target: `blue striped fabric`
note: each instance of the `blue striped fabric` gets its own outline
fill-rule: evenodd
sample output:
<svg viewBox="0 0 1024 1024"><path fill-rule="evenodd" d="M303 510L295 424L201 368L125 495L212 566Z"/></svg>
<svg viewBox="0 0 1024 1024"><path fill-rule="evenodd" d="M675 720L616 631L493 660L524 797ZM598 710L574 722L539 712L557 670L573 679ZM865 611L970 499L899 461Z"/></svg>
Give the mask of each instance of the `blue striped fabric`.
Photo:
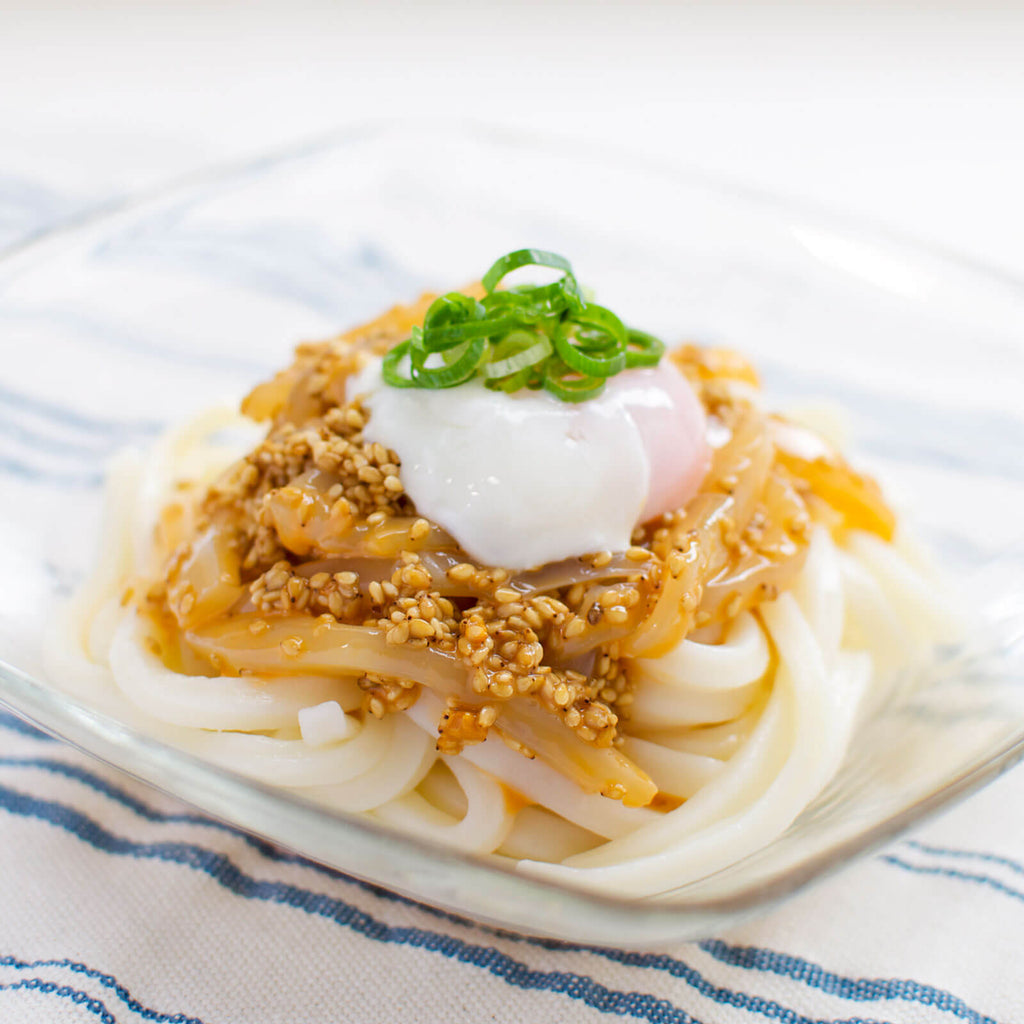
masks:
<svg viewBox="0 0 1024 1024"><path fill-rule="evenodd" d="M583 1009L663 1024L670 1022L764 1019L810 1024L815 1021L915 1019L889 1015L894 1010L919 1008L972 1024L994 1024L997 1019L950 990L907 977L858 977L776 948L710 940L668 954L621 951L524 938L482 927L350 879L164 799L90 762L9 713L0 715L0 820L17 818L31 823L41 850L55 829L112 861L126 860L158 875L172 868L203 875L236 899L261 904L264 914L318 918L337 928L340 943L350 934L386 947L412 948L426 965L438 958L465 971L483 972L515 991L556 995L566 1003L564 1015ZM0 956L0 1004L28 995L68 1001L102 1020L137 1019L164 1022L206 1022L190 1008L156 1008L131 995L113 963L85 963L66 943L45 957ZM945 860L993 860L1019 874L1024 869L1010 858L907 841L895 848ZM915 866L949 878L976 877L939 863ZM814 1008L815 995L847 1005L846 1013L824 1013ZM287 865L301 870L303 881L275 876L274 869ZM629 985L604 979L610 967L627 974ZM794 983L788 1001L775 995L779 982ZM886 853L878 864L903 863L900 854ZM107 824L112 805L119 809L116 827ZM393 908L400 908L402 920L393 920ZM539 951L543 967L533 962ZM60 977L41 975L44 968ZM85 978L97 989L83 987Z"/></svg>

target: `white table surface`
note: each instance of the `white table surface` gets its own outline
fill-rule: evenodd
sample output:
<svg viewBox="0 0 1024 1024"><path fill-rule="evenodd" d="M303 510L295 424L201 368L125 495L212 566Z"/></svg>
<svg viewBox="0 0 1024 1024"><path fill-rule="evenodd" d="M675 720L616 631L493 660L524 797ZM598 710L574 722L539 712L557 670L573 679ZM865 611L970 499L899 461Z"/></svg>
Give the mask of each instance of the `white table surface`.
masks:
<svg viewBox="0 0 1024 1024"><path fill-rule="evenodd" d="M0 253L66 220L197 171L372 118L473 119L563 133L567 143L585 137L821 204L913 234L1024 278L1024 5L1017 3L704 3L584 0L316 2L230 3L225 0L149 3L0 0L0 197ZM888 974L888 962L843 959L841 917L871 912L870 864L851 882L828 883L834 914L807 915L808 895L771 919L775 943L853 974ZM929 978L929 952L917 944L926 931L958 967L934 979L980 1007L1020 957L958 947L956 934L939 941L945 908L897 922L888 939L907 954L907 973ZM970 821L985 821L987 846L1024 860L1024 813L1004 810L1018 801L1020 768L933 827L930 837L954 841ZM993 948L1020 929L1017 902L978 903L980 937ZM186 988L159 993L170 1005L190 1005ZM551 1020L583 1019L553 1004ZM100 964L111 947L99 940L91 955ZM500 983L494 982L493 1006L506 1006ZM713 1006L701 1020L732 1020ZM1024 1015L1024 1003L1009 996L1002 1004ZM888 1009L866 1005L863 1016L876 1019Z"/></svg>
<svg viewBox="0 0 1024 1024"><path fill-rule="evenodd" d="M1024 59L1024 6L1015 0L974 2L686 2L682 0L424 0L298 0L257 3L33 0L0 0L0 172L49 190L53 211L149 187L198 167L254 153L370 117L402 115L423 118L475 118L590 137L850 211L1024 274Z"/></svg>

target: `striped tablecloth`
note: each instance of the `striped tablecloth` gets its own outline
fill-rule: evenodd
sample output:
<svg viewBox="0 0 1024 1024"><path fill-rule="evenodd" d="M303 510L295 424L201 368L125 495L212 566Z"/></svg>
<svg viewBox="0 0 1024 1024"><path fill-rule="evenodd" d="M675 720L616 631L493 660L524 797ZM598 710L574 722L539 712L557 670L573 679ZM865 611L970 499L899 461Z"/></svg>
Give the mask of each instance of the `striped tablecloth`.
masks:
<svg viewBox="0 0 1024 1024"><path fill-rule="evenodd" d="M417 905L339 875L203 816L90 760L4 712L0 716L0 1020L7 1024L59 1021L150 1022L221 1024L317 1024L331 1022L570 1022L622 1017L652 1022L892 1022L1024 1021L1024 770L1018 769L946 816L795 899L765 919L726 935L656 954L593 949L502 934ZM86 205L0 176L0 249L48 228Z"/></svg>

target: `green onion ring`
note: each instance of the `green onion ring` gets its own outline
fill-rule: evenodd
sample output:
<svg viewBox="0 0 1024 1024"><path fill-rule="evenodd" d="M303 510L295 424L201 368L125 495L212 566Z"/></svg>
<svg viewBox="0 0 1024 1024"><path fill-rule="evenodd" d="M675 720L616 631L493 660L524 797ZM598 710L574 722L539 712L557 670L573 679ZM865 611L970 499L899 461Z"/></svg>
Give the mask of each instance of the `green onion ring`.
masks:
<svg viewBox="0 0 1024 1024"><path fill-rule="evenodd" d="M528 368L547 358L552 353L552 343L546 336L524 331L514 331L505 337L494 349L491 360L483 367L483 376L488 379L502 378Z"/></svg>
<svg viewBox="0 0 1024 1024"><path fill-rule="evenodd" d="M510 394L525 387L529 388L533 367L526 367L516 372L502 378L493 378L485 380L485 385L488 389L502 391Z"/></svg>
<svg viewBox="0 0 1024 1024"><path fill-rule="evenodd" d="M486 315L481 303L470 296L457 292L452 292L438 297L432 302L425 315L423 326L425 331L435 327L477 319L481 319Z"/></svg>
<svg viewBox="0 0 1024 1024"><path fill-rule="evenodd" d="M504 316L492 319L474 320L424 330L421 347L425 352L440 352L474 338L489 338L503 334L519 325L513 316Z"/></svg>
<svg viewBox="0 0 1024 1024"><path fill-rule="evenodd" d="M398 367L403 358L410 354L411 340L406 340L393 348L384 356L382 364L382 376L386 384L400 388L407 388L416 386L416 381L411 377L403 376L398 372Z"/></svg>
<svg viewBox="0 0 1024 1024"><path fill-rule="evenodd" d="M634 329L629 329L627 337L626 362L626 368L647 367L657 365L665 351L665 344L657 338L647 333Z"/></svg>
<svg viewBox="0 0 1024 1024"><path fill-rule="evenodd" d="M597 396L605 389L606 378L578 374L559 360L552 359L546 364L543 382L544 389L563 401L578 403Z"/></svg>
<svg viewBox="0 0 1024 1024"><path fill-rule="evenodd" d="M604 307L591 303L580 312L574 315L573 320L578 323L585 326L595 328L611 337L619 347L625 348L627 343L627 331L621 320L613 313Z"/></svg>
<svg viewBox="0 0 1024 1024"><path fill-rule="evenodd" d="M514 270L530 265L547 267L564 271L564 277L555 283L565 296L570 308L583 308L584 302L578 282L568 260L557 254L542 250L532 249L521 249L505 255L497 260L482 278L482 283L486 292L492 293L503 278Z"/></svg>
<svg viewBox="0 0 1024 1024"><path fill-rule="evenodd" d="M410 347L411 372L412 378L418 386L434 389L442 389L456 386L470 379L474 375L486 355L487 347L487 338L478 337L467 342L464 350L455 361L446 366L429 368L425 366L425 360L430 353L414 346Z"/></svg>
<svg viewBox="0 0 1024 1024"><path fill-rule="evenodd" d="M520 249L507 254L496 260L482 278L483 287L488 293L493 292L498 283L508 274L517 269L530 265L542 266L564 271L567 276L575 279L571 265L567 259L557 254L548 251L536 249Z"/></svg>
<svg viewBox="0 0 1024 1024"><path fill-rule="evenodd" d="M603 307L592 304L571 320L564 321L555 333L554 342L557 352L567 366L584 375L606 378L621 372L626 366L626 330L619 318ZM590 337L583 335L576 344L576 336L581 329L589 329Z"/></svg>
<svg viewBox="0 0 1024 1024"><path fill-rule="evenodd" d="M626 364L626 353L620 349L612 349L610 355L593 355L573 345L570 334L576 325L568 323L556 333L554 341L555 349L562 360L571 370L581 374L601 378L613 376L622 371Z"/></svg>

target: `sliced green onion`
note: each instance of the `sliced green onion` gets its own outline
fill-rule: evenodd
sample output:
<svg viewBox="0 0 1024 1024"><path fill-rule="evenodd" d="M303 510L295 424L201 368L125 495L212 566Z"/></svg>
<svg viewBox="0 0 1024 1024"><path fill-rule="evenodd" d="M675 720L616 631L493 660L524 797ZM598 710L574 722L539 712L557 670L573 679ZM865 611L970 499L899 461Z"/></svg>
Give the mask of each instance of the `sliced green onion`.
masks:
<svg viewBox="0 0 1024 1024"><path fill-rule="evenodd" d="M575 279L571 265L567 259L555 253L537 249L521 249L507 254L496 260L482 278L482 283L485 291L492 292L500 281L508 274L515 270L531 265L547 267L564 271L566 275Z"/></svg>
<svg viewBox="0 0 1024 1024"><path fill-rule="evenodd" d="M467 319L482 319L485 314L482 304L477 300L463 293L453 292L441 296L434 300L424 316L424 330L428 331L434 327L438 327L448 324L461 322Z"/></svg>
<svg viewBox="0 0 1024 1024"><path fill-rule="evenodd" d="M602 378L613 376L626 367L626 354L622 349L612 348L609 355L591 355L583 348L574 346L572 336L577 327L572 323L555 334L554 344L556 351L566 365L572 370L582 374Z"/></svg>
<svg viewBox="0 0 1024 1024"><path fill-rule="evenodd" d="M559 360L553 359L546 364L543 382L543 388L563 401L578 403L597 396L605 389L606 378L579 374Z"/></svg>
<svg viewBox="0 0 1024 1024"><path fill-rule="evenodd" d="M665 344L657 338L647 333L634 329L629 329L627 338L626 361L626 368L645 367L657 365L665 351Z"/></svg>
<svg viewBox="0 0 1024 1024"><path fill-rule="evenodd" d="M495 390L512 393L525 387L529 388L533 367L527 367L509 375L498 378L492 378L485 380L485 386L491 390Z"/></svg>
<svg viewBox="0 0 1024 1024"><path fill-rule="evenodd" d="M489 293L493 292L501 280L509 273L526 266L541 266L564 271L564 277L555 283L565 297L570 308L582 308L584 304L581 290L568 260L557 254L542 250L532 249L521 249L505 255L497 260L482 278L483 288Z"/></svg>
<svg viewBox="0 0 1024 1024"><path fill-rule="evenodd" d="M552 353L552 342L545 336L523 331L515 331L508 335L495 347L491 359L483 368L484 377L488 379L501 378L530 367L547 358Z"/></svg>
<svg viewBox="0 0 1024 1024"><path fill-rule="evenodd" d="M546 285L514 288L506 291L492 293L484 300L495 299L499 303L510 300L514 302L516 311L519 315L529 319L538 320L548 317L557 317L566 310L582 308L575 302L572 293L566 290L565 278Z"/></svg>
<svg viewBox="0 0 1024 1024"><path fill-rule="evenodd" d="M511 289L486 295L482 303L489 316L505 315L517 318L521 326L533 325L544 329L549 333L560 323L568 307L564 295L559 291L560 299L556 296L534 303L532 290L528 293Z"/></svg>
<svg viewBox="0 0 1024 1024"><path fill-rule="evenodd" d="M604 307L591 303L580 312L573 316L573 320L585 327L604 334L613 340L616 345L624 348L627 342L627 331L621 320L613 313Z"/></svg>
<svg viewBox="0 0 1024 1024"><path fill-rule="evenodd" d="M619 319L607 309L594 305L589 305L571 320L564 321L556 332L554 338L555 349L566 365L584 375L607 378L620 372L626 367L626 330Z"/></svg>
<svg viewBox="0 0 1024 1024"><path fill-rule="evenodd" d="M434 328L424 329L422 346L425 351L436 352L445 350L473 338L489 338L502 335L518 325L516 319L510 315L491 319L473 320Z"/></svg>
<svg viewBox="0 0 1024 1024"><path fill-rule="evenodd" d="M614 313L590 301L579 285L569 262L557 254L535 249L521 249L499 258L483 276L484 298L480 299L454 291L432 301L421 326L413 327L410 337L385 356L382 373L386 384L397 387L447 388L457 386L479 374L488 388L510 393L522 389L545 389L565 401L580 402L600 394L607 379L628 367L656 365L665 351L663 343L647 333L626 328ZM526 266L540 266L563 272L559 280L543 285L519 285L495 291L507 274Z"/></svg>
<svg viewBox="0 0 1024 1024"><path fill-rule="evenodd" d="M416 381L409 376L402 375L399 371L399 364L410 354L411 340L406 340L393 348L384 356L382 367L382 376L385 383L393 387L406 388L416 386Z"/></svg>
<svg viewBox="0 0 1024 1024"><path fill-rule="evenodd" d="M434 389L439 389L453 387L463 383L473 377L487 352L487 340L483 337L478 337L469 341L456 359L448 365L437 367L428 367L424 364L429 353L414 346L410 348L411 370L412 378L418 386Z"/></svg>

